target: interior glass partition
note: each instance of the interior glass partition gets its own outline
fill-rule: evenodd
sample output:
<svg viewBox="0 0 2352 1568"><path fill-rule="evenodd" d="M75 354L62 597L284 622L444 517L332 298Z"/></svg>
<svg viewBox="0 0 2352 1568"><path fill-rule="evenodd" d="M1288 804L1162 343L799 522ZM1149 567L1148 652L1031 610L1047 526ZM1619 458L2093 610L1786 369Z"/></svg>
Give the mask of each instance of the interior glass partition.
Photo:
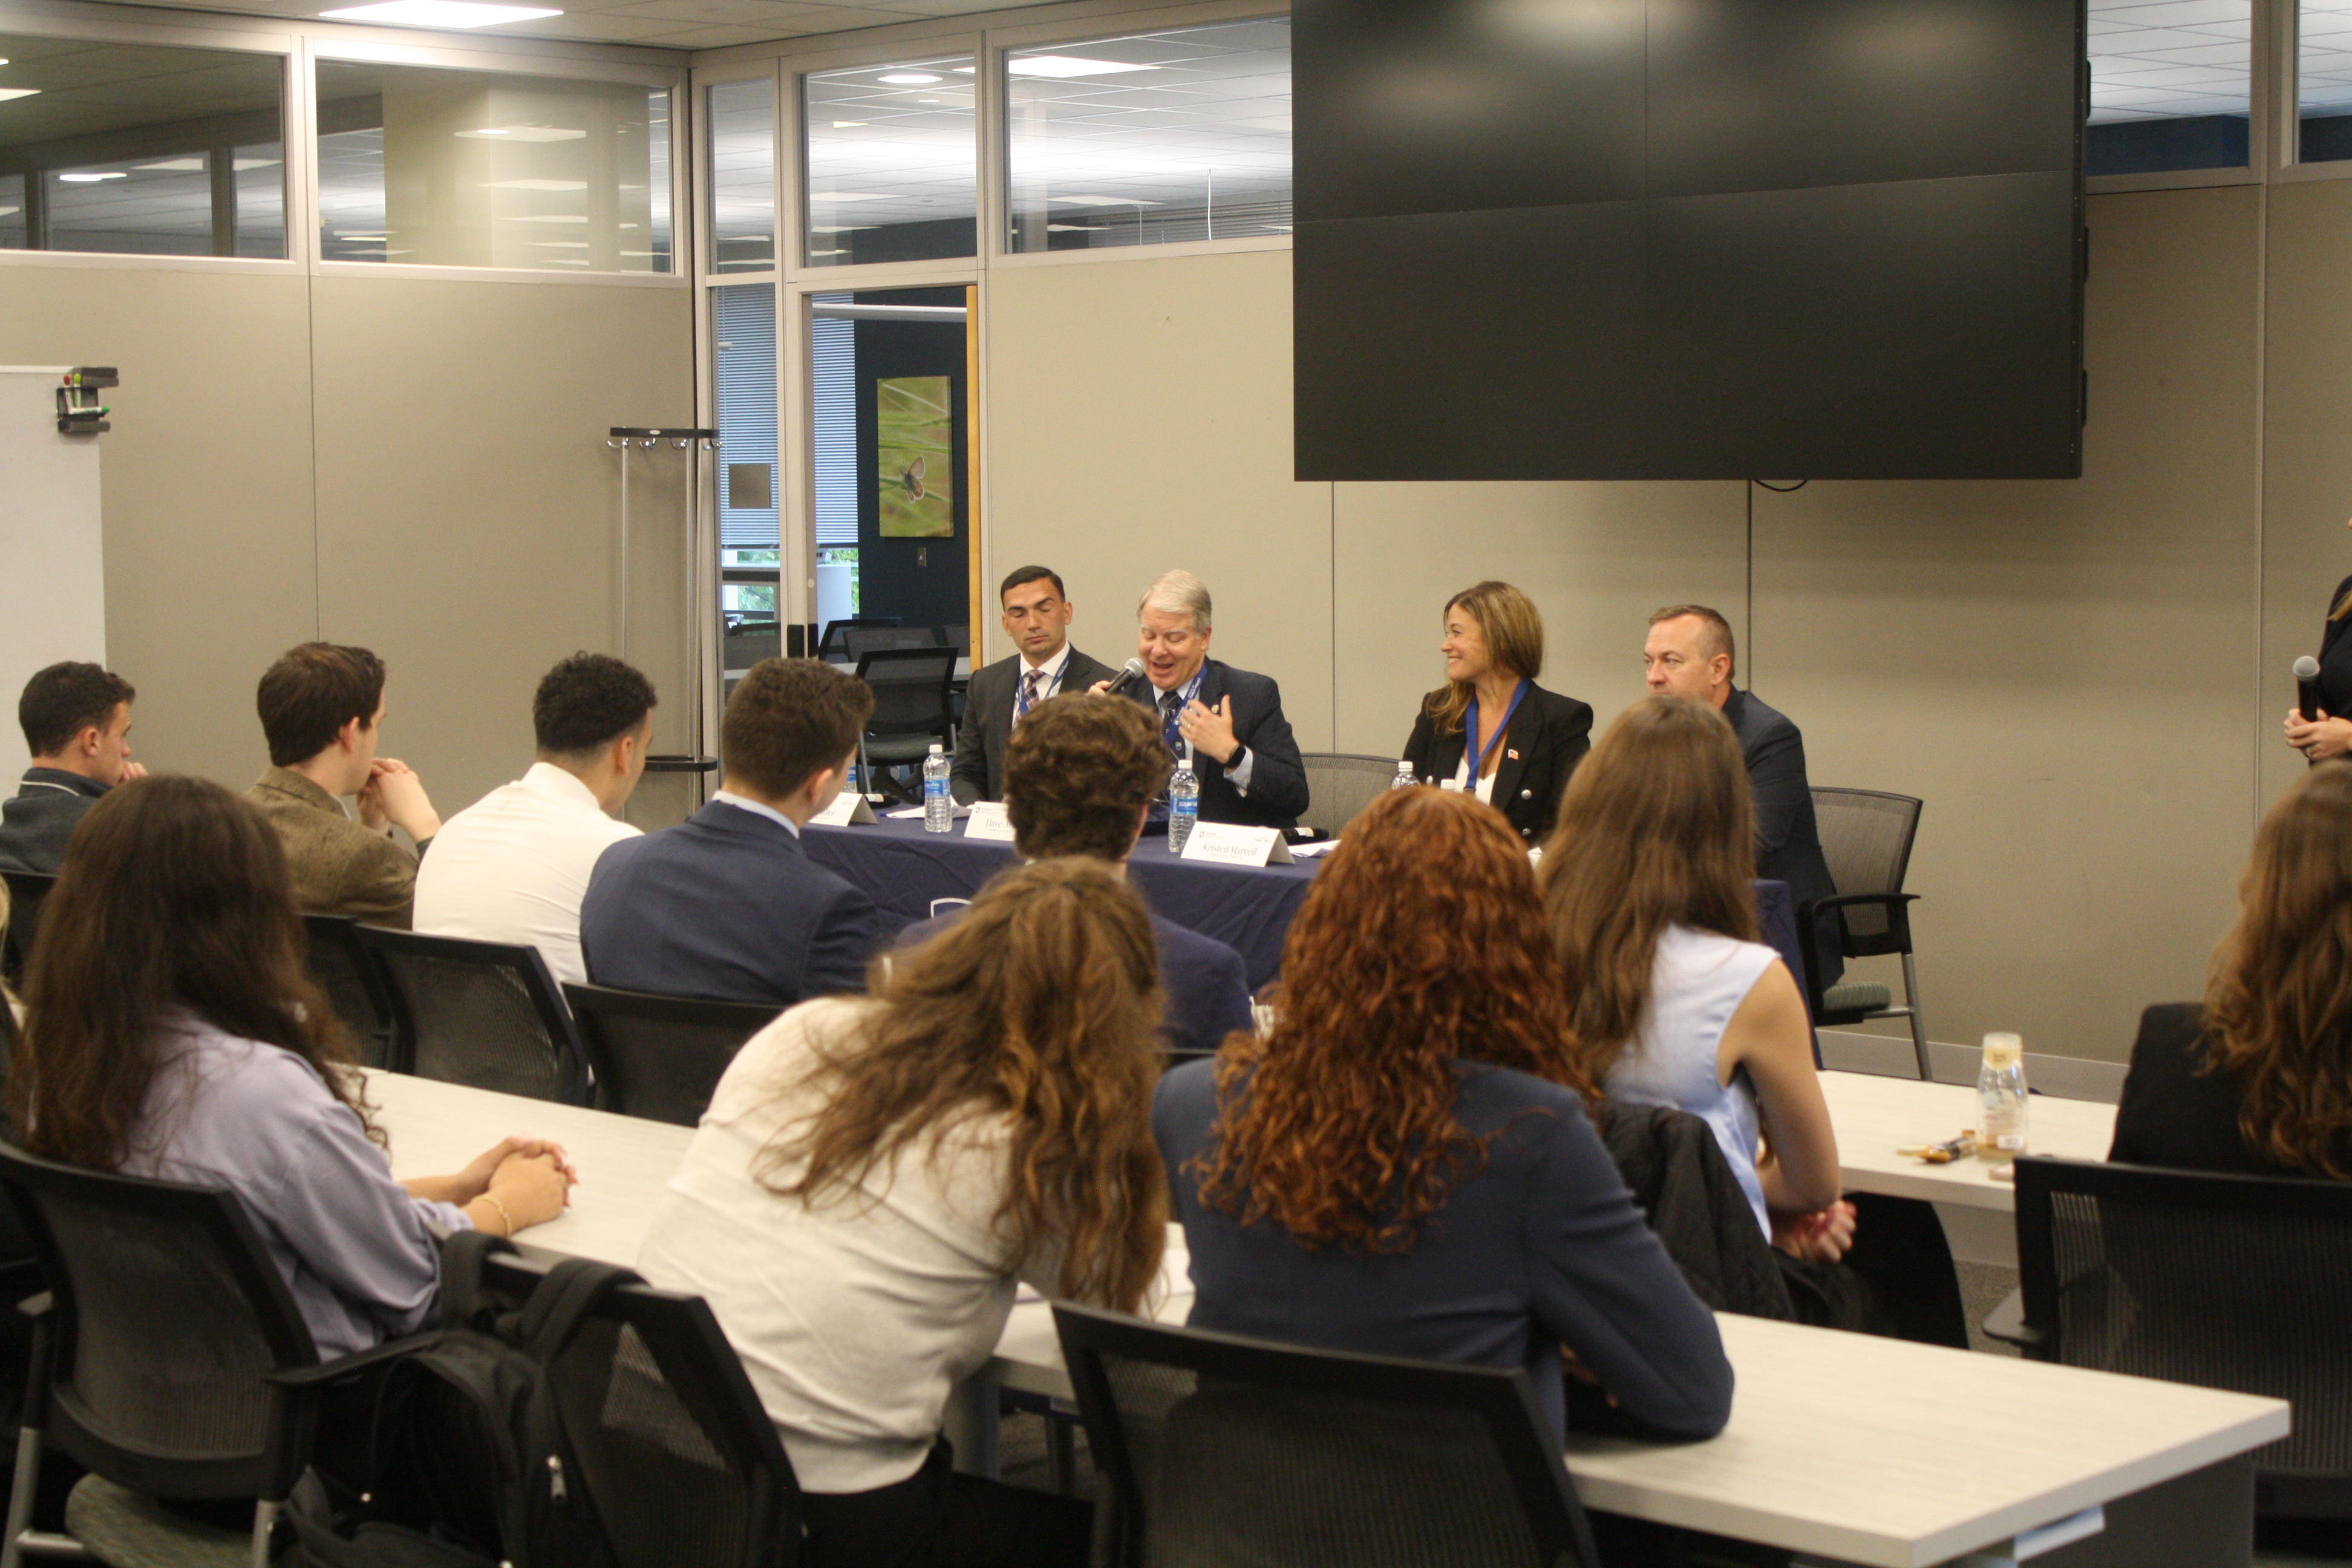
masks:
<svg viewBox="0 0 2352 1568"><path fill-rule="evenodd" d="M971 257L977 249L977 78L973 56L964 55L811 73L803 78L806 266L820 267Z"/></svg>

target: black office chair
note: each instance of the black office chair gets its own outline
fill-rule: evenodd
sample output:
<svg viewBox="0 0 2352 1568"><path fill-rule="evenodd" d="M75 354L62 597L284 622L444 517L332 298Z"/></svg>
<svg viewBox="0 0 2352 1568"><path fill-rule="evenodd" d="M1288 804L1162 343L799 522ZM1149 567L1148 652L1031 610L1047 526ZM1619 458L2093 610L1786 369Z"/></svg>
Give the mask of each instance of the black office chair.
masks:
<svg viewBox="0 0 2352 1568"><path fill-rule="evenodd" d="M537 949L528 945L480 942L361 925L359 939L377 963L386 985L403 1055L395 1070L477 1088L572 1104L585 1103L587 1082L584 1056L553 980Z"/></svg>
<svg viewBox="0 0 2352 1568"><path fill-rule="evenodd" d="M583 984L565 984L562 988L594 1079L597 1108L616 1113L689 1126L697 1125L726 1068L747 1040L776 1017L780 1009L770 1005L669 997Z"/></svg>
<svg viewBox="0 0 2352 1568"><path fill-rule="evenodd" d="M728 672L742 672L767 658L781 657L782 652L782 632L781 623L773 618L731 620L725 626L722 641L722 667Z"/></svg>
<svg viewBox="0 0 2352 1568"><path fill-rule="evenodd" d="M950 624L940 626L940 645L969 658L974 651L971 647L971 627L969 624Z"/></svg>
<svg viewBox="0 0 2352 1568"><path fill-rule="evenodd" d="M609 1289L552 1366L551 1384L568 1439L619 1563L677 1568L794 1568L801 1550L801 1496L789 1458L738 1357L704 1300L638 1284ZM485 1285L522 1300L551 1260L497 1254L485 1261Z"/></svg>
<svg viewBox="0 0 2352 1568"><path fill-rule="evenodd" d="M0 943L0 973L13 984L20 984L36 939L43 903L58 879L51 874L11 870L0 872L0 880L6 884L9 904L4 943Z"/></svg>
<svg viewBox="0 0 2352 1568"><path fill-rule="evenodd" d="M817 655L822 659L838 662L855 662L845 640L851 630L868 627L900 627L904 623L899 616L859 616L827 622L820 639Z"/></svg>
<svg viewBox="0 0 2352 1568"><path fill-rule="evenodd" d="M307 1443L327 1376L304 1321L278 1268L237 1198L222 1191L85 1171L0 1145L0 1184L27 1229L50 1289L37 1300L35 1340L0 1568L16 1568L26 1550L55 1555L72 1542L26 1532L44 1446L52 1444L90 1471L68 1502L68 1528L102 1560L130 1568L151 1563L267 1564L270 1525L310 1458ZM189 1500L257 1499L249 1538L181 1522L152 1502L158 1496ZM173 1539L164 1556L127 1544L161 1535ZM299 1386L269 1379L315 1368Z"/></svg>
<svg viewBox="0 0 2352 1568"><path fill-rule="evenodd" d="M1309 805L1299 818L1300 824L1335 837L1342 835L1346 826L1384 792L1393 786L1399 764L1396 759L1358 753L1308 752L1302 755L1310 793Z"/></svg>
<svg viewBox="0 0 2352 1568"><path fill-rule="evenodd" d="M860 741L859 778L870 782L875 765L887 769L920 763L934 741L946 746L952 739L954 716L950 695L957 656L951 648L902 647L868 651L858 659L856 674L873 691L876 707ZM916 628L929 638L929 628Z"/></svg>
<svg viewBox="0 0 2352 1568"><path fill-rule="evenodd" d="M1902 891L1923 803L1919 799L1879 792L1815 787L1811 793L1825 858L1837 895L1803 903L1797 911L1797 925L1815 1026L1845 1025L1875 1018L1902 1017L1908 1021L1920 1080L1933 1079L1920 1008L1907 905L1918 897ZM1837 912L1841 952L1846 959L1900 953L1905 1002L1894 1005L1890 988L1876 984L1845 983L1822 987L1813 977L1821 973L1819 913Z"/></svg>
<svg viewBox="0 0 2352 1568"><path fill-rule="evenodd" d="M2345 1331L2345 1302L2352 1300L2352 1183L2177 1171L2027 1156L2016 1162L2016 1225L2024 1321L2015 1338L2029 1356L2064 1364L2285 1399L2294 1406L2291 1436L2254 1450L2258 1512L2282 1518L2352 1519L2352 1337Z"/></svg>
<svg viewBox="0 0 2352 1568"><path fill-rule="evenodd" d="M392 1003L380 967L359 936L356 918L306 912L303 919L309 941L306 962L310 977L325 992L337 1015L352 1037L365 1066L392 1068L404 1059L404 1050L397 1040Z"/></svg>
<svg viewBox="0 0 2352 1568"><path fill-rule="evenodd" d="M843 647L850 663L857 663L872 653L879 651L937 648L940 646L935 630L929 626L852 626L844 631Z"/></svg>
<svg viewBox="0 0 2352 1568"><path fill-rule="evenodd" d="M1591 1568L1596 1561L1588 1523L1524 1370L1442 1364L1272 1344L1056 1303L1054 1315L1110 1515L1098 1525L1097 1562L1125 1568L1146 1564L1248 1563L1262 1568Z"/></svg>

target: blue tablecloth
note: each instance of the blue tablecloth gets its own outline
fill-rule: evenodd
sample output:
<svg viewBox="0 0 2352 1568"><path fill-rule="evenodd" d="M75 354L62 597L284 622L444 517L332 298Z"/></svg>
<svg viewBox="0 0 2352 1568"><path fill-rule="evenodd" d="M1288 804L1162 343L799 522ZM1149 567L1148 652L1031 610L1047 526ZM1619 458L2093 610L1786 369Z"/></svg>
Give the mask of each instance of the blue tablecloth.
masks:
<svg viewBox="0 0 2352 1568"><path fill-rule="evenodd" d="M1253 991L1278 976L1286 930L1322 861L1318 858L1286 866L1246 868L1179 859L1168 852L1163 836L1154 833L1139 844L1129 861L1130 879L1156 912L1166 919L1227 943L1241 952ZM965 839L961 826L946 836L924 833L919 818L886 818L875 824L852 827L808 826L803 841L811 858L869 893L893 931L930 917L935 899L969 899L997 871L1015 858L1009 842ZM1758 880L1756 887L1765 942L1780 952L1795 975L1803 973L1788 887L1780 881Z"/></svg>

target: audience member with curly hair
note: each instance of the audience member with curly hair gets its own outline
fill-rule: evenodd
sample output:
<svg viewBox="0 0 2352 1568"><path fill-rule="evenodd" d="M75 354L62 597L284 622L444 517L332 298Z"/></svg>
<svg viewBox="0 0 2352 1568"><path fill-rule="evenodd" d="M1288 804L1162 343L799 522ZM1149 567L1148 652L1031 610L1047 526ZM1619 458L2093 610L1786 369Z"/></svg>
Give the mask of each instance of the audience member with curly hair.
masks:
<svg viewBox="0 0 2352 1568"><path fill-rule="evenodd" d="M1568 1015L1527 856L1503 817L1467 795L1423 789L1389 792L1354 820L1288 931L1277 1020L1267 1037L1234 1039L1216 1059L1176 1068L1160 1081L1153 1124L1190 1247L1196 1327L1362 1352L1528 1369L1549 1419L1565 1427L1562 1352L1633 1419L1657 1434L1696 1437L1716 1433L1727 1418L1733 1379L1713 1321L1643 1222L1586 1113L1592 1086L1565 1046Z"/></svg>

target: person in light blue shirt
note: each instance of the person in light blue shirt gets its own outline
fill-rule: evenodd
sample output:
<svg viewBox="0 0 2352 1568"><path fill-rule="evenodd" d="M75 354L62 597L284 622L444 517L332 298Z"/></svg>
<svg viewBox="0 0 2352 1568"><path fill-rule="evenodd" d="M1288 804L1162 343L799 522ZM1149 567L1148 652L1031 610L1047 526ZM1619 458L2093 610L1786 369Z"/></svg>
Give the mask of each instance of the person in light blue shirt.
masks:
<svg viewBox="0 0 2352 1568"><path fill-rule="evenodd" d="M304 937L279 837L256 808L209 781L160 775L120 784L95 804L77 829L44 908L44 937L26 978L26 1024L8 1082L8 1107L22 1144L34 1154L86 1168L224 1189L239 1198L284 1277L322 1359L355 1352L424 1325L433 1314L439 1283L436 1228L479 1227L502 1236L561 1215L572 1177L560 1147L510 1137L452 1175L395 1180L386 1148L370 1123L348 1043L327 999L304 973Z"/></svg>

